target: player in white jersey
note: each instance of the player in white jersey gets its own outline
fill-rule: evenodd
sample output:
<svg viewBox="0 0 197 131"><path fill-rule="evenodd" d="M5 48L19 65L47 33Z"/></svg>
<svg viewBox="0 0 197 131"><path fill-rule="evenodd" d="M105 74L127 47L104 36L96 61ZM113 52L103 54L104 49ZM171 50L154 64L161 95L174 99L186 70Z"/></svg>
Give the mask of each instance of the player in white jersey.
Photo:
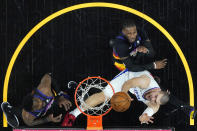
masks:
<svg viewBox="0 0 197 131"><path fill-rule="evenodd" d="M111 80L110 83L114 89L115 92L118 92L123 91L123 88L128 84L131 86L134 84L129 84L129 83L130 80L135 81L131 79L135 78L142 77L142 80L147 78L150 79L149 85L146 86L148 87L142 88L136 86L136 87L129 88L129 90L131 93L135 95L138 100L144 102L145 104L149 102L148 101L145 97L145 95L146 93L151 91L152 90L161 90L158 84L157 83L148 71L136 72L131 72L127 70L124 70L124 71L120 73ZM110 98L112 97L113 93L113 92L110 86L108 85L103 91L105 95L106 96ZM143 77L141 76L145 76L148 78ZM124 92L128 92L126 91L125 90L125 88L124 91ZM142 83L143 82L139 83L142 84ZM124 84L124 87L123 86Z"/></svg>
<svg viewBox="0 0 197 131"><path fill-rule="evenodd" d="M140 123L153 123L153 119L152 115L157 112L160 106L168 102L169 98L169 94L165 91L161 91L160 87L148 71L136 72L131 72L126 69L120 73L111 80L110 83L114 89L115 93L120 91L128 93L128 91L129 91L136 96L138 100L143 102L148 106L147 108L142 114L139 118ZM104 102L106 97L109 99L113 96L113 92L111 87L108 85L102 92L98 93L96 93L91 96L85 101L87 105L93 107ZM76 108L65 116L63 123L62 121L62 126L72 126L77 116L81 113L78 108Z"/></svg>

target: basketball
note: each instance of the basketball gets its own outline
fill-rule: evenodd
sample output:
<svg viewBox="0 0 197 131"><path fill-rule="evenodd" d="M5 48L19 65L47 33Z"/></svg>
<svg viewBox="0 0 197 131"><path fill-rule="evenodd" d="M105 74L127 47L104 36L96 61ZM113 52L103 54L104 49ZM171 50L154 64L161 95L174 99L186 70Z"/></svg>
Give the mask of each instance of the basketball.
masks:
<svg viewBox="0 0 197 131"><path fill-rule="evenodd" d="M118 92L116 93L112 96L112 97L110 101L112 109L118 112L123 112L129 109L131 102L131 98L124 92Z"/></svg>

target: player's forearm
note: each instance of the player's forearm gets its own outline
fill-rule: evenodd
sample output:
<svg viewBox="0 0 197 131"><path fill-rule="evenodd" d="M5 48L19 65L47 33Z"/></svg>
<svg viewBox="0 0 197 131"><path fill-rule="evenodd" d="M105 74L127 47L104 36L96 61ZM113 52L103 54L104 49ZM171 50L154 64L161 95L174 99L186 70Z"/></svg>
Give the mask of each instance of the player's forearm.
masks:
<svg viewBox="0 0 197 131"><path fill-rule="evenodd" d="M147 113L148 116L152 116L157 112L158 112L160 106L159 105L155 105L147 104L148 106L144 111L142 114Z"/></svg>
<svg viewBox="0 0 197 131"><path fill-rule="evenodd" d="M154 65L153 62L151 63L146 64L142 65L140 65L134 64L134 60L131 60L133 59L129 57L129 58L123 60L124 65L125 63L126 69L127 67L129 71L137 72L147 70L154 69Z"/></svg>
<svg viewBox="0 0 197 131"><path fill-rule="evenodd" d="M147 114L148 116L152 116L156 113L151 107L147 107L142 114L143 116L143 114Z"/></svg>
<svg viewBox="0 0 197 131"><path fill-rule="evenodd" d="M144 43L144 46L148 49L148 53L145 55L152 58L155 56L155 52L153 48L150 40L146 40Z"/></svg>

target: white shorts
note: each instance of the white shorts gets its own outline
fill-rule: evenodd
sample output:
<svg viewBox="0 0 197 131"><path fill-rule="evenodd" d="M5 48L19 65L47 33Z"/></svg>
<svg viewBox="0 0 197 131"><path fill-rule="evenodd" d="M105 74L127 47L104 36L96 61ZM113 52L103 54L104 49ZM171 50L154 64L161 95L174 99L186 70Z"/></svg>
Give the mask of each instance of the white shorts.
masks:
<svg viewBox="0 0 197 131"><path fill-rule="evenodd" d="M153 80L155 82L154 78L151 75L148 71L134 72L128 71L127 69L121 72L110 81L110 83L112 86L115 92L116 94L116 92L120 92L124 83L128 80L134 78L134 77L138 77L142 75L147 75L150 79L151 77L151 81ZM110 85L108 85L108 87L107 85L103 91L106 97L111 98L113 95L113 91ZM133 94L134 94L133 89L128 90Z"/></svg>

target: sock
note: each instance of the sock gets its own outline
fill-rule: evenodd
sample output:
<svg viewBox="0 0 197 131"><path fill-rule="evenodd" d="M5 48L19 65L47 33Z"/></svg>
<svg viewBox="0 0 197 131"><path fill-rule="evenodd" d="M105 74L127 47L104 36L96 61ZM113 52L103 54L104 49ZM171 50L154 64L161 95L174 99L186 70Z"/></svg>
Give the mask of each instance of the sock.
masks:
<svg viewBox="0 0 197 131"><path fill-rule="evenodd" d="M81 111L77 108L75 109L69 113L73 115L76 117L78 117L81 113ZM84 111L81 107L80 109L83 111Z"/></svg>

